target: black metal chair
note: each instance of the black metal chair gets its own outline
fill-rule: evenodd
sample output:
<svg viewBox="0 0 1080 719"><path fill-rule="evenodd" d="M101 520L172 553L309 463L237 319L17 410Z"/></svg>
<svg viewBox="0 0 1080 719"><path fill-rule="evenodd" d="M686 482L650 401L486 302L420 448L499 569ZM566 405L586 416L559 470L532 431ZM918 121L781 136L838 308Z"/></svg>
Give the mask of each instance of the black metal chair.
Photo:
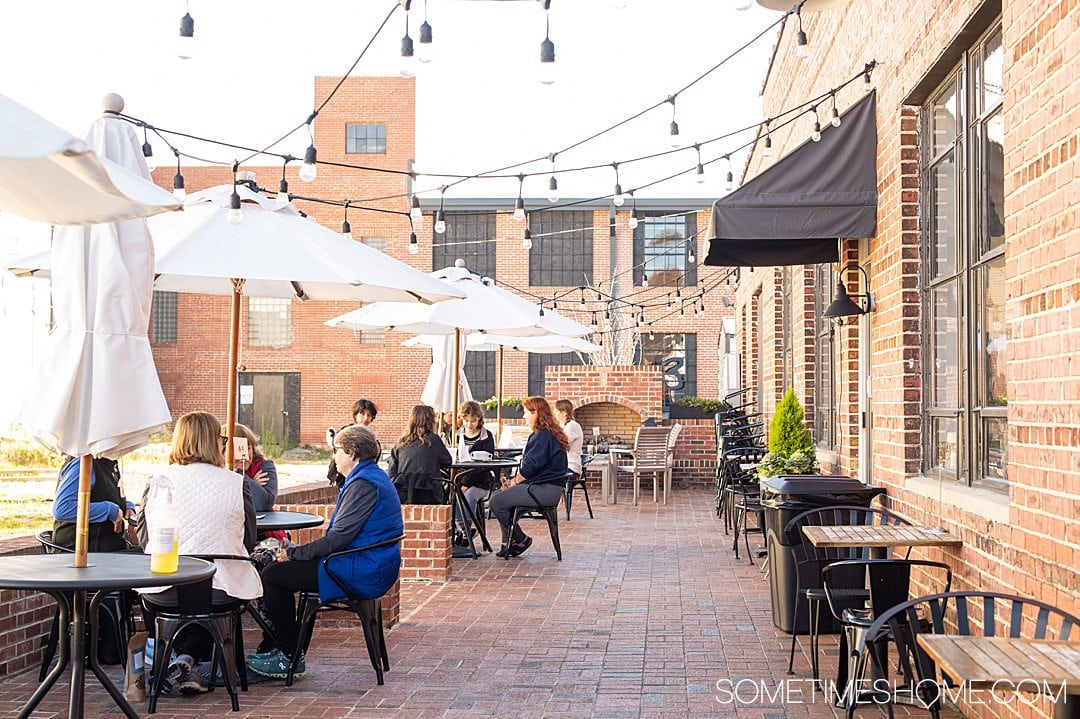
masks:
<svg viewBox="0 0 1080 719"><path fill-rule="evenodd" d="M155 713L162 686L167 675L169 662L175 640L182 631L198 627L212 639L213 651L208 689L213 690L219 669L231 701L232 711L239 711L239 701L232 679L238 676L241 691L247 691L248 681L241 619L249 603L238 599L223 605L211 604L211 581L194 585L176 588L181 601L175 607L156 604L144 597L142 602L152 604L152 611L155 616L155 660L147 685L148 713ZM248 562L258 570L258 564L250 556L222 554L185 554L184 556L210 561L223 560Z"/></svg>
<svg viewBox="0 0 1080 719"><path fill-rule="evenodd" d="M594 516L585 480L585 470L592 458L591 456L582 456L582 471L580 475L572 472L568 473L566 483L566 487L564 498L566 518L569 522L574 491L580 491L583 493L587 508L590 518L594 518Z"/></svg>
<svg viewBox="0 0 1080 719"><path fill-rule="evenodd" d="M533 491L535 485L525 484L527 492L534 501L535 505L523 505L513 507L511 522L508 535L504 537L504 544L508 543L510 538L513 537L521 519L545 519L547 523L552 543L557 555L558 560L562 562L562 554L558 526L558 506L542 506L538 498ZM506 554L505 559L509 560L510 555ZM574 473L568 472L568 476Z"/></svg>
<svg viewBox="0 0 1080 719"><path fill-rule="evenodd" d="M755 492L747 492L742 494L735 504L733 547L736 559L740 558L738 545L740 534L742 535L749 561L753 565L755 550L751 549L748 538L750 533L760 533L764 539L766 531L765 522L765 510L761 503L759 494ZM751 515L756 517L756 525L750 526L747 519ZM749 489L749 485L744 485L745 489Z"/></svg>
<svg viewBox="0 0 1080 719"><path fill-rule="evenodd" d="M797 632L800 603L806 601L809 620L811 665L813 679L819 679L818 662L818 639L821 615L821 603L827 600L820 583L821 573L826 566L834 562L858 559L871 559L869 549L865 547L819 548L814 546L801 530L805 526L882 525L907 525L911 523L905 519L884 509L857 506L839 505L818 508L802 512L791 519L783 529L785 537L797 539L789 548L795 564L796 589L789 657L788 674L794 674L793 666L798 636ZM866 601L870 596L864 589L860 595L850 597L854 601Z"/></svg>
<svg viewBox="0 0 1080 719"><path fill-rule="evenodd" d="M837 693L847 701L858 701L862 675L849 670L855 666L853 648L862 645L863 636L874 620L896 606L910 600L912 570L917 569L929 574L929 580L940 579L940 592L950 592L952 580L952 570L947 564L926 560L896 559L870 559L866 560L846 560L830 564L822 570L822 586L826 599L826 605L834 618L841 623ZM869 648L877 653L881 667L887 667L888 635L883 635ZM848 694L848 686L855 686L854 694Z"/></svg>
<svg viewBox="0 0 1080 719"><path fill-rule="evenodd" d="M885 638L892 638L897 647L897 663L902 674L913 682L914 692L935 719L939 719L942 694L935 663L919 645L917 639L920 633L972 636L1042 639L1070 641L1074 627L1080 627L1080 618L1051 605L1034 599L1004 593L973 591L957 591L919 597L893 607L876 618L866 631L854 654L856 672L864 672L866 661L881 662L881 656L871 649ZM888 704L891 713L895 697L890 693L877 693L874 701ZM852 719L857 706L853 701L847 708L847 718ZM953 686L947 675L943 679L945 686ZM879 665L875 669L884 672L885 668Z"/></svg>
<svg viewBox="0 0 1080 719"><path fill-rule="evenodd" d="M107 614L114 631L113 638L115 642L121 663L126 666L128 641L134 630L130 609L131 605L130 592L109 592L99 604L99 609ZM59 607L53 617L39 672L39 682L44 681L56 653L59 635ZM73 553L74 549L52 542L52 530L43 530L34 535L46 553L52 554L61 553ZM90 591L87 596L87 605L94 599L95 593Z"/></svg>
<svg viewBox="0 0 1080 719"><path fill-rule="evenodd" d="M380 598L370 598L355 596L330 566L331 559L398 544L407 536L403 534L395 538L331 554L321 559L322 567L330 578L347 596L326 602L321 600L318 592L300 592L298 598L297 621L297 635L285 684L291 687L298 662L307 650L318 613L326 611L352 611L361 622L369 658L375 671L378 686L384 684L384 672L390 669L383 630Z"/></svg>

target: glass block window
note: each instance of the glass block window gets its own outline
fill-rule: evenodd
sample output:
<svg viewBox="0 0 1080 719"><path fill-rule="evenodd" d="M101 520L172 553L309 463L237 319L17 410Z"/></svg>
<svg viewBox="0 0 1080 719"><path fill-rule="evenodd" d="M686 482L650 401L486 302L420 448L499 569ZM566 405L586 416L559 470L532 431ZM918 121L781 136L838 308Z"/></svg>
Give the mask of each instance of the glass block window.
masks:
<svg viewBox="0 0 1080 719"><path fill-rule="evenodd" d="M536 211L529 214L529 225L534 244L529 254L529 283L534 286L591 286L593 271L593 213L589 211L556 211Z"/></svg>
<svg viewBox="0 0 1080 719"><path fill-rule="evenodd" d="M291 316L291 299L250 297L248 301L248 345L255 346L284 347L289 345L292 339Z"/></svg>
<svg viewBox="0 0 1080 719"><path fill-rule="evenodd" d="M529 353L528 358L528 392L530 396L546 396L545 379L545 371L548 366L569 365L579 366L585 364L581 356L576 352L547 354L541 353ZM549 398L549 403L560 398Z"/></svg>
<svg viewBox="0 0 1080 719"><path fill-rule="evenodd" d="M639 364L660 366L663 370L665 386L664 405L666 409L674 398L696 396L696 334L682 333L642 333L641 338Z"/></svg>
<svg viewBox="0 0 1080 719"><path fill-rule="evenodd" d="M380 345L385 343L386 330L382 329L376 330L367 330L357 332L357 337L360 344L365 345ZM380 251L385 252L387 242L386 238L378 237L363 237L360 241L364 244Z"/></svg>
<svg viewBox="0 0 1080 719"><path fill-rule="evenodd" d="M463 259L468 269L477 275L496 278L496 214L492 212L465 212L445 211L446 231L442 234L433 232L432 247L433 268L437 270L447 267L452 267L457 259Z"/></svg>
<svg viewBox="0 0 1080 719"><path fill-rule="evenodd" d="M481 403L496 394L496 372L495 367L497 352L467 352L464 367L465 374L474 399Z"/></svg>
<svg viewBox="0 0 1080 719"><path fill-rule="evenodd" d="M351 123L346 125L346 154L386 154L386 124L365 124Z"/></svg>
<svg viewBox="0 0 1080 719"><path fill-rule="evenodd" d="M691 265L688 260L691 244L696 242L696 213L671 216L664 212L645 213L634 232L634 286L641 286L646 272L650 287L674 287L677 280L685 286L697 284L696 267Z"/></svg>
<svg viewBox="0 0 1080 719"><path fill-rule="evenodd" d="M151 342L155 344L175 344L177 339L177 292L163 292L153 291L151 318Z"/></svg>

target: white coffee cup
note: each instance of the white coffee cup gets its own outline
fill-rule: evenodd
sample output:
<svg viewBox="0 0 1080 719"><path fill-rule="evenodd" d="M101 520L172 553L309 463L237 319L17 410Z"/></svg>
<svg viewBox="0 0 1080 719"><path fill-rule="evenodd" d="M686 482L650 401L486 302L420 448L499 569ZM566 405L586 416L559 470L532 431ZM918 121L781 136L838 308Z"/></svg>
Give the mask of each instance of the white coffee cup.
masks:
<svg viewBox="0 0 1080 719"><path fill-rule="evenodd" d="M470 455L471 459L475 461L486 461L491 459L491 453L484 451L473 451Z"/></svg>

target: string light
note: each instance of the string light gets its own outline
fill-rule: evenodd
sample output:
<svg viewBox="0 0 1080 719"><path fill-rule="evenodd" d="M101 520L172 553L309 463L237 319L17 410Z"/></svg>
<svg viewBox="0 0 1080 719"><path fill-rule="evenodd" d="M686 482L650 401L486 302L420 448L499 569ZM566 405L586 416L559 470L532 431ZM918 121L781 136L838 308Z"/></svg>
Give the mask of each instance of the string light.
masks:
<svg viewBox="0 0 1080 719"><path fill-rule="evenodd" d="M552 173L549 180L548 195L548 199L550 203L557 203L559 199L558 183L554 173L555 171L555 158L557 153L552 153L548 156L550 160L552 168Z"/></svg>
<svg viewBox="0 0 1080 719"><path fill-rule="evenodd" d="M342 227L342 235L344 239L352 241L353 237L351 233L351 227L348 221L348 211L350 202L347 198L344 202L344 219Z"/></svg>
<svg viewBox="0 0 1080 719"><path fill-rule="evenodd" d="M539 78L541 83L545 85L550 85L554 83L556 79L555 54L554 44L550 39L550 0L543 0L545 15L545 37L541 44L540 57L540 65Z"/></svg>
<svg viewBox="0 0 1080 719"><path fill-rule="evenodd" d="M304 160L299 173L300 179L304 182L311 182L317 177L317 151L315 146L312 125L316 113L312 113L308 118L306 122L310 140L310 144L305 153Z"/></svg>
<svg viewBox="0 0 1080 719"><path fill-rule="evenodd" d="M871 73L875 66L875 62L871 61L864 66L864 71L863 76L864 82L864 86L867 90L872 86Z"/></svg>
<svg viewBox="0 0 1080 719"><path fill-rule="evenodd" d="M423 215L419 199L414 193L411 200L410 217L413 222L421 222Z"/></svg>
<svg viewBox="0 0 1080 719"><path fill-rule="evenodd" d="M531 237L531 232L529 228L525 228L522 243L522 248L526 250L531 250L533 243Z"/></svg>
<svg viewBox="0 0 1080 719"><path fill-rule="evenodd" d="M647 272L643 271L642 278L642 282L641 284L642 288L646 288L647 289L649 287L648 278Z"/></svg>
<svg viewBox="0 0 1080 719"><path fill-rule="evenodd" d="M814 114L814 128L810 138L814 142L820 142L821 138L821 127L816 104L809 109Z"/></svg>
<svg viewBox="0 0 1080 719"><path fill-rule="evenodd" d="M237 190L237 177L238 163L234 162L232 170L233 172L233 190L230 196L230 208L227 214L227 222L232 225L239 225L243 220L240 197Z"/></svg>
<svg viewBox="0 0 1080 719"><path fill-rule="evenodd" d="M290 200L289 195L289 188L286 176L286 172L288 163L292 158L287 156L283 164L282 175L279 184L279 188L276 200L280 202L287 202Z"/></svg>
<svg viewBox="0 0 1080 719"><path fill-rule="evenodd" d="M177 161L177 172L173 180L173 195L178 199L182 201L186 198L186 193L184 179L181 170L180 152L174 149L174 153Z"/></svg>
<svg viewBox="0 0 1080 719"><path fill-rule="evenodd" d="M405 16L405 34L401 41L401 48L400 52L401 56L400 74L405 77L413 77L415 73L414 44L409 32L409 5L412 4L407 2Z"/></svg>
<svg viewBox="0 0 1080 719"><path fill-rule="evenodd" d="M614 161L611 165L615 172L615 178L616 180L612 202L617 207L622 207L625 203L625 198L622 191L621 185L619 182L619 163Z"/></svg>
<svg viewBox="0 0 1080 719"><path fill-rule="evenodd" d="M669 132L670 140L672 148L677 148L681 147L681 141L679 137L679 127L676 121L676 95L673 94L668 97L666 101L672 105L672 119L670 123Z"/></svg>
<svg viewBox="0 0 1080 719"><path fill-rule="evenodd" d="M427 0L424 1L424 21L420 27L419 36L419 44L418 57L421 63L430 63L433 59L433 50L432 43L433 37L432 32L432 28L427 19Z"/></svg>
<svg viewBox="0 0 1080 719"><path fill-rule="evenodd" d="M688 253L687 260L690 266L696 265L696 255L695 251L696 241L696 237L692 237L687 239L688 249Z"/></svg>
<svg viewBox="0 0 1080 719"><path fill-rule="evenodd" d="M727 164L727 171L725 179L725 187L726 191L731 192L734 188L734 179L730 156L731 155L724 155L724 158Z"/></svg>
<svg viewBox="0 0 1080 719"><path fill-rule="evenodd" d="M834 127L839 127L841 124L841 118L836 105L836 94L834 91L831 98L832 104L830 124Z"/></svg>
<svg viewBox="0 0 1080 719"><path fill-rule="evenodd" d="M796 57L802 60L806 59L809 55L808 40L807 35L803 28L801 13L802 6L801 3L796 10L796 15L798 19L798 23L797 42L795 51Z"/></svg>
<svg viewBox="0 0 1080 719"><path fill-rule="evenodd" d="M770 120L766 120L764 124L765 125L766 135L764 145L763 155L767 158L773 156L773 152L770 128Z"/></svg>
<svg viewBox="0 0 1080 719"><path fill-rule="evenodd" d="M639 220L636 207L636 197L633 190L630 190L629 193L632 199L632 207L628 225L631 230L635 230L639 225Z"/></svg>
<svg viewBox="0 0 1080 719"><path fill-rule="evenodd" d="M144 132L144 142L141 149L149 172L153 172L156 167L156 163L153 159L153 150L151 145L148 140L147 128L144 124L143 128Z"/></svg>
<svg viewBox="0 0 1080 719"><path fill-rule="evenodd" d="M444 210L445 191L448 187L444 185L440 190L440 205L436 215L436 220L434 224L434 231L438 234L443 234L446 230L446 226Z"/></svg>
<svg viewBox="0 0 1080 719"><path fill-rule="evenodd" d="M705 180L705 170L701 159L700 146L699 142L693 145L697 155L696 180L698 184L704 184Z"/></svg>
<svg viewBox="0 0 1080 719"><path fill-rule="evenodd" d="M177 43L177 54L180 59L190 59L194 51L194 20L190 14L190 8L188 3L186 12L181 20L178 40Z"/></svg>
<svg viewBox="0 0 1080 719"><path fill-rule="evenodd" d="M523 199L523 183L525 176L524 174L518 174L519 186L519 191L518 196L515 202L515 207L513 215L514 219L520 221L524 220L526 216Z"/></svg>
<svg viewBox="0 0 1080 719"><path fill-rule="evenodd" d="M410 233L410 238L408 248L408 252L414 255L418 253L419 249L417 236L414 230L413 232Z"/></svg>

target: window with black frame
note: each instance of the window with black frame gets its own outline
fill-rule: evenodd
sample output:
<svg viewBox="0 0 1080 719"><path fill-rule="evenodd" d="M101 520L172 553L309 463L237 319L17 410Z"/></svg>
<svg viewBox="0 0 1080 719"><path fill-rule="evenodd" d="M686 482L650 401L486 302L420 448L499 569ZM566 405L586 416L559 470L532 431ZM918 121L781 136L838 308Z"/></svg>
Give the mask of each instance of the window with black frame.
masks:
<svg viewBox="0 0 1080 719"><path fill-rule="evenodd" d="M546 368L550 366L568 365L577 366L585 364L580 354L576 352L567 352L563 353L529 353L528 358L528 391L530 396L546 396L545 377Z"/></svg>
<svg viewBox="0 0 1080 719"><path fill-rule="evenodd" d="M495 352L478 352L467 352L464 366L464 370L473 398L477 401L482 403L491 397L496 396Z"/></svg>
<svg viewBox="0 0 1080 719"><path fill-rule="evenodd" d="M177 340L177 292L168 292L154 291L152 297L151 320L151 343L156 344L174 344Z"/></svg>
<svg viewBox="0 0 1080 719"><path fill-rule="evenodd" d="M534 286L588 286L592 285L593 267L593 213L589 211L536 211L529 213L529 225L533 243L529 258L529 283Z"/></svg>
<svg viewBox="0 0 1080 719"><path fill-rule="evenodd" d="M834 339L835 325L832 319L824 317L824 313L831 301L831 295L835 280L833 268L830 264L820 264L815 267L815 286L814 301L815 323L814 402L814 438L816 446L830 450L834 449L836 442L836 404L835 399L838 395L834 386L836 375L836 349Z"/></svg>
<svg viewBox="0 0 1080 719"><path fill-rule="evenodd" d="M696 396L696 334L686 333L666 333L652 332L641 335L638 364L660 366L663 372L665 389L663 401L665 410L675 398Z"/></svg>
<svg viewBox="0 0 1080 719"><path fill-rule="evenodd" d="M644 214L634 232L634 286L642 286L647 274L649 287L675 287L677 283L687 286L697 285L696 265L689 262L690 249L692 242L696 241L696 213L676 214L661 212L649 212Z"/></svg>
<svg viewBox="0 0 1080 719"><path fill-rule="evenodd" d="M923 270L925 422L923 472L1000 491L1007 491L1007 406L1004 365L1006 336L1004 305L1006 297L1004 244L1003 59L1000 20L972 46L923 108L921 119L923 222Z"/></svg>
<svg viewBox="0 0 1080 719"><path fill-rule="evenodd" d="M386 125L381 123L351 123L346 125L346 154L386 154Z"/></svg>
<svg viewBox="0 0 1080 719"><path fill-rule="evenodd" d="M473 273L492 278L496 278L496 212L445 211L446 231L441 234L433 232L432 249L433 267L437 270L447 267L452 267L457 259L463 259L467 268Z"/></svg>

